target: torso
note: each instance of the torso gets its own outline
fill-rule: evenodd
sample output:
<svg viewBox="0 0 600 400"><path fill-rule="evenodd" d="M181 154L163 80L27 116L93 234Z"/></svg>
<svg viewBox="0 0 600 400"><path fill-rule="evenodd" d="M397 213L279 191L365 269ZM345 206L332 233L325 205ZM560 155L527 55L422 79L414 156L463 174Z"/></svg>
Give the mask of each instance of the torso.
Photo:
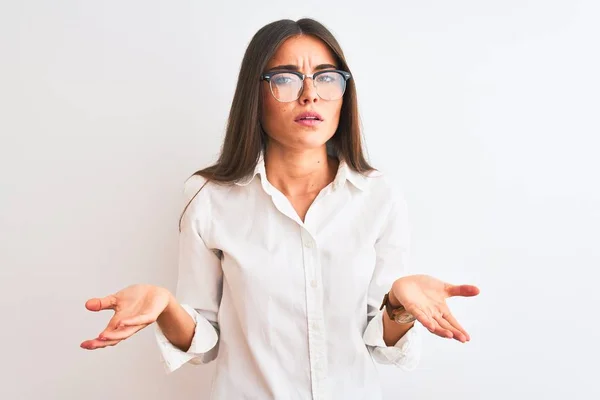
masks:
<svg viewBox="0 0 600 400"><path fill-rule="evenodd" d="M392 279L403 274L405 254L404 215L395 212L397 206L387 181L374 176L362 177L345 166L331 185L325 179L309 193L287 197L269 183L261 163L256 169L261 173L248 182L230 185L209 185L196 197L187 210L187 230L179 264L187 274L180 276L179 294L211 323L218 324L218 354L211 399L254 398L318 399L337 398L381 399L380 385L371 347L375 339L364 339L370 323L377 337L377 318L367 319L379 314L380 300L392 284ZM203 178L195 177L186 190L190 199L203 184Z"/></svg>

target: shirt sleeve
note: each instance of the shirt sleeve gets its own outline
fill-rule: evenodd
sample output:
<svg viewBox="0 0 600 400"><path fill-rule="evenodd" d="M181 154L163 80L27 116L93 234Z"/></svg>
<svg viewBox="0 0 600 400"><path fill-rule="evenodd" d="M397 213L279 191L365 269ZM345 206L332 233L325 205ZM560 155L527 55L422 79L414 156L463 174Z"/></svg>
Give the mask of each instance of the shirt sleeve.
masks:
<svg viewBox="0 0 600 400"><path fill-rule="evenodd" d="M385 309L379 310L384 296L390 289L395 280L407 274L410 254L410 230L407 205L401 191L389 189L388 195L391 200L387 211L388 213L383 229L375 244L376 258L376 264L369 287L367 303L367 315L368 323L363 335L363 339L374 360L382 364L391 364L408 371L415 369L421 358L422 328L417 320L416 322L399 341L392 346L387 346L383 339L383 315Z"/></svg>
<svg viewBox="0 0 600 400"><path fill-rule="evenodd" d="M217 320L218 311L222 293L222 272L220 258L217 251L208 248L203 238L208 234L210 227L210 198L204 193L197 193L207 181L199 176L193 176L186 181L184 190L185 204L190 204L184 210L180 225L179 242L178 273L175 297L196 323L195 331L190 348L185 352L173 345L165 336L158 324L155 324L155 335L163 362L167 373L173 372L185 363L198 364L205 364L215 359L218 353L219 341L219 328ZM207 186L201 190L207 190Z"/></svg>

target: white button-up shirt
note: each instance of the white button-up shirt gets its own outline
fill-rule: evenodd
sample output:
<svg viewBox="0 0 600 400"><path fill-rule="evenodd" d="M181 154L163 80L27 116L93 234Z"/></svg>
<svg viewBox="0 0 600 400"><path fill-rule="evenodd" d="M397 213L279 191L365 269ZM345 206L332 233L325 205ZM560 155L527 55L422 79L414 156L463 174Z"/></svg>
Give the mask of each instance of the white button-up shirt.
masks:
<svg viewBox="0 0 600 400"><path fill-rule="evenodd" d="M395 280L406 274L409 257L409 232L406 203L400 191L394 190L385 176L377 171L363 176L341 161L334 181L319 193L302 221L287 198L267 180L262 156L253 174L237 184L226 185L210 182L198 192L206 180L199 176L190 177L185 184L185 202L192 200L183 217L181 226L178 281L175 297L197 323L190 350L183 352L169 342L155 323L155 331L161 354L169 373L186 363L201 364L216 360L216 371L211 390L211 399L377 399L381 397L380 383L373 360L412 371L420 359L422 327L417 323L392 347L383 342L383 311L379 310L383 297Z"/></svg>

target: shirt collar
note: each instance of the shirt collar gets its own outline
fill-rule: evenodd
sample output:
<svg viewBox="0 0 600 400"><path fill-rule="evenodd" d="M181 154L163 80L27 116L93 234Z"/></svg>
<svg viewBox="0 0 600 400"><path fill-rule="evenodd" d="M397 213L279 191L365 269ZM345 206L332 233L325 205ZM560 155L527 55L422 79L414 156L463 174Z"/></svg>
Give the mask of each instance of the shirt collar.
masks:
<svg viewBox="0 0 600 400"><path fill-rule="evenodd" d="M333 182L334 189L337 189L343 185L346 181L350 181L355 187L362 191L366 190L367 186L367 177L352 169L345 160L340 159L338 170ZM253 172L245 177L237 181L235 185L242 186L247 186L258 174L262 177L266 177L266 172L264 160L264 153L261 152L259 159Z"/></svg>

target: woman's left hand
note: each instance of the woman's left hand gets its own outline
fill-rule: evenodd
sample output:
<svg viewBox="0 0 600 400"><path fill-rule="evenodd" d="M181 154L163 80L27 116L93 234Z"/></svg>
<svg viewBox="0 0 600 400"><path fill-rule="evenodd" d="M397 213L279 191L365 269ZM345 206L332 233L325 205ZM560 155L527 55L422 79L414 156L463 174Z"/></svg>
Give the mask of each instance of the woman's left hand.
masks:
<svg viewBox="0 0 600 400"><path fill-rule="evenodd" d="M470 341L470 337L454 317L446 303L447 298L456 296L469 297L478 295L480 291L475 285L453 285L427 275L411 275L400 278L394 282L390 295L403 305L407 311L414 315L420 323L436 335L447 338L454 338L462 342Z"/></svg>

